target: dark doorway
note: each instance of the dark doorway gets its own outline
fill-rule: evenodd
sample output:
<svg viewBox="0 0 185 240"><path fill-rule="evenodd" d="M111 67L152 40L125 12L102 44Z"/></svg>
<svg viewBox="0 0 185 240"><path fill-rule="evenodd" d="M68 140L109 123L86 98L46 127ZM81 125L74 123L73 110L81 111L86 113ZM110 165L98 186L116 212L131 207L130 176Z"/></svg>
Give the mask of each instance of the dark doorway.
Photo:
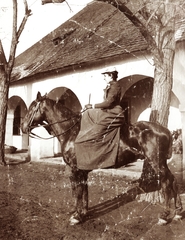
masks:
<svg viewBox="0 0 185 240"><path fill-rule="evenodd" d="M20 105L18 105L15 110L14 113L13 128L13 135L20 135L20 119L21 119L20 117L21 113L21 109Z"/></svg>

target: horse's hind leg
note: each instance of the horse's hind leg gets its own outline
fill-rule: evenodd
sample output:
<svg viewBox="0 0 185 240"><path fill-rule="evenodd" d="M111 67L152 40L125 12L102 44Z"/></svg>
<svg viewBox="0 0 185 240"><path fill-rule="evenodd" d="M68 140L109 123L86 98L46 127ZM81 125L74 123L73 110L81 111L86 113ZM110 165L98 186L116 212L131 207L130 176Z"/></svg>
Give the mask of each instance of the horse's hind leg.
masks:
<svg viewBox="0 0 185 240"><path fill-rule="evenodd" d="M173 176L167 166L162 166L160 169L161 183L162 191L164 195L165 204L165 208L161 213L159 217L158 225L163 225L167 224L167 219L170 213L170 206L172 190L172 176Z"/></svg>
<svg viewBox="0 0 185 240"><path fill-rule="evenodd" d="M173 190L174 202L175 210L175 214L173 219L176 220L180 220L182 217L180 214L183 208L182 209L182 204L181 199L178 193L178 189L177 184L175 177L174 176L173 185Z"/></svg>
<svg viewBox="0 0 185 240"><path fill-rule="evenodd" d="M181 217L180 213L182 209L182 205L180 197L178 193L177 183L175 178L174 176L168 168L164 168L164 166L161 171L163 176L161 180L161 184L165 199L165 209L160 215L158 224L163 225L167 223L167 218L170 213L170 206L171 198L174 197L175 214L174 219L177 220L182 218L182 215Z"/></svg>
<svg viewBox="0 0 185 240"><path fill-rule="evenodd" d="M166 181L161 181L162 193L163 191L165 202L165 209L160 213L158 223L159 225L163 225L167 224L167 219L170 213L170 208L171 194L171 190L169 188L168 184L168 180L164 180Z"/></svg>

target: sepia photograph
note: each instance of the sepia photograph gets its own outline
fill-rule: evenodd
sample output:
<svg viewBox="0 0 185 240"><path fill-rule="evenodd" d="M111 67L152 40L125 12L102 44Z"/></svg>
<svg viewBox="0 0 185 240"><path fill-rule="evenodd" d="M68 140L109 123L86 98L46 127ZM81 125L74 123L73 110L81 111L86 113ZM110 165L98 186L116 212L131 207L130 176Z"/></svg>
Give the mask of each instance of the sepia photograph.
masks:
<svg viewBox="0 0 185 240"><path fill-rule="evenodd" d="M185 78L185 0L29 0L0 0L0 174L0 240L185 240L185 151Z"/></svg>

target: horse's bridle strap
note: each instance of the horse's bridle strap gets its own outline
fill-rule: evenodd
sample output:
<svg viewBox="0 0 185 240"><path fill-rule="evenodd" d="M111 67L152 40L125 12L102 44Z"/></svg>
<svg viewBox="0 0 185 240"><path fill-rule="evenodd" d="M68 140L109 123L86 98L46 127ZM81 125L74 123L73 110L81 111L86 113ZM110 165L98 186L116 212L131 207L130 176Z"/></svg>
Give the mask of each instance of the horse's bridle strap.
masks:
<svg viewBox="0 0 185 240"><path fill-rule="evenodd" d="M30 118L29 122L28 123L28 130L30 130L31 126L32 123L36 113L38 111L40 104L40 102L37 102L35 109L31 117Z"/></svg>

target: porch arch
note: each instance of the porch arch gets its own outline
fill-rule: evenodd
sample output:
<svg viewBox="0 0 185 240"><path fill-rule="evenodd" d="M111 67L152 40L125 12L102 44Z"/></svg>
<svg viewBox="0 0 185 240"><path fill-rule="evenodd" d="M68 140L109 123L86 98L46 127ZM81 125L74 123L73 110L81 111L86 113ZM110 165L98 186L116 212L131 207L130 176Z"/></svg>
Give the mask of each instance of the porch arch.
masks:
<svg viewBox="0 0 185 240"><path fill-rule="evenodd" d="M28 143L28 138L27 134L23 134L20 127L22 122L22 120L25 115L27 111L27 108L25 103L20 96L13 96L12 97L8 99L7 119L6 120L6 132L5 143L8 145L14 146L19 149L27 149Z"/></svg>
<svg viewBox="0 0 185 240"><path fill-rule="evenodd" d="M66 87L58 87L53 89L47 94L49 98L55 100L55 101L59 101L71 110L77 113L81 111L82 107L78 98L73 91ZM57 138L54 138L53 142L53 146L54 156L60 156L61 154L61 146Z"/></svg>
<svg viewBox="0 0 185 240"><path fill-rule="evenodd" d="M134 75L121 79L120 81L122 88L122 96L123 96L121 105L122 104L127 101L128 103L128 114L127 112L128 118L128 122L132 123L137 121L141 113L146 109L150 107L152 99L153 87L154 79L151 77L146 76L142 75ZM170 106L172 107L179 108L179 100L175 94L171 90L171 101Z"/></svg>
<svg viewBox="0 0 185 240"><path fill-rule="evenodd" d="M73 91L68 88L64 87L58 87L52 90L48 93L48 97L56 101L60 101L67 107L74 112L80 112L82 108L82 107L78 98Z"/></svg>

